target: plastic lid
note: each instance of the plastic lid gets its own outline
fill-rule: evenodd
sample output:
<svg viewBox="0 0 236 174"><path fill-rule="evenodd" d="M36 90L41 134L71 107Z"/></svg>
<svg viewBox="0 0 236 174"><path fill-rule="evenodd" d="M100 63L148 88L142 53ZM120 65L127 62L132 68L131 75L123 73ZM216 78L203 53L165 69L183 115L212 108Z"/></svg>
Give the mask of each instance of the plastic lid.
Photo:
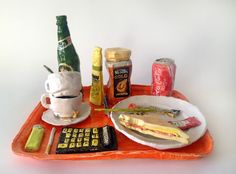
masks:
<svg viewBox="0 0 236 174"><path fill-rule="evenodd" d="M117 47L115 48L107 48L105 51L105 56L107 61L114 62L129 60L131 55L131 50L125 48L121 48Z"/></svg>

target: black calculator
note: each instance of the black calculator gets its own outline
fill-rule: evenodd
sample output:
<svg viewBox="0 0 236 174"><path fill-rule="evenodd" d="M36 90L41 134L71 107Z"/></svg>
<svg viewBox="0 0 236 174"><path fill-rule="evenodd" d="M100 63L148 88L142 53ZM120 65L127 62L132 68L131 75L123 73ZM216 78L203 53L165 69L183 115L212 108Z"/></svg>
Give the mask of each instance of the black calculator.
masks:
<svg viewBox="0 0 236 174"><path fill-rule="evenodd" d="M111 126L106 125L108 126L101 127L85 128L76 128L66 127L62 128L57 146L56 150L56 154L65 154L75 153L96 152L101 151L116 150L117 148L117 142L116 138L115 129Z"/></svg>

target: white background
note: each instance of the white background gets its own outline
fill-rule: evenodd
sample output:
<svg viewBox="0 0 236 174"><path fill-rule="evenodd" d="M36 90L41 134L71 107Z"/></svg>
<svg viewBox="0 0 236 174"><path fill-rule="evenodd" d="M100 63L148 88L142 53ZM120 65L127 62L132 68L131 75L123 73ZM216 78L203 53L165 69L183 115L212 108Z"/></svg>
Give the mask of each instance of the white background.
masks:
<svg viewBox="0 0 236 174"><path fill-rule="evenodd" d="M236 117L235 113L236 67L236 1L231 0L198 0L194 1L188 0L110 0L63 0L52 1L46 0L35 1L31 0L0 0L0 71L1 75L0 86L1 105L0 124L0 167L1 173L59 173L147 173L236 173L236 149L235 129ZM211 154L199 160L187 161L165 161L148 159L144 160L139 159L92 161L41 161L15 156L11 150L11 142L30 113L39 101L40 96L44 91L43 84L48 74L41 65L46 64L56 72L57 66L57 31L55 15L64 14L68 16L68 22L73 42L80 57L83 85L91 85L91 58L92 50L96 45L103 48L121 46L132 50L133 69L132 78L132 83L145 84L151 84L151 64L156 58L169 57L175 59L177 68L175 88L185 94L193 104L197 105L205 116L208 123L208 127L214 139L214 150ZM105 82L107 81L107 72L104 70Z"/></svg>

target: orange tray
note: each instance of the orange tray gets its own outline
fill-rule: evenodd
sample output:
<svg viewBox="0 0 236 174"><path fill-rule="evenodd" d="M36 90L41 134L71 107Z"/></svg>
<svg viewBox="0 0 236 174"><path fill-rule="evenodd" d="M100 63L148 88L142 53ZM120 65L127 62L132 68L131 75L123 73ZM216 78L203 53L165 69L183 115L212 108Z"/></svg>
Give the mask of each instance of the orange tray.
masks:
<svg viewBox="0 0 236 174"><path fill-rule="evenodd" d="M113 159L140 158L148 158L172 160L184 160L200 158L205 156L211 152L213 148L213 140L208 130L206 132L204 136L194 143L188 146L182 148L166 150L159 150L146 146L137 143L129 139L118 131L116 131L118 144L118 150L113 151L97 152L90 153L72 154L55 154L57 144L62 127L61 125L56 127L57 131L56 131L53 143L50 154L46 155L44 152L49 138L50 132L53 126L42 121L41 116L46 109L39 103L30 115L14 139L12 143L12 149L14 153L21 156L34 158L44 160L90 160ZM24 151L24 146L34 124L41 124L45 129L45 134L39 151L32 153ZM112 121L102 112L94 112L95 105L91 105L92 108L90 116L84 121L80 123L70 126L73 127L79 127L83 128L88 127L101 127L105 125L113 125ZM132 95L150 95L150 86L138 85L132 85ZM184 95L177 91L173 91L173 97L179 98L184 100L188 100ZM90 87L84 87L84 101L88 102L89 97L89 93Z"/></svg>

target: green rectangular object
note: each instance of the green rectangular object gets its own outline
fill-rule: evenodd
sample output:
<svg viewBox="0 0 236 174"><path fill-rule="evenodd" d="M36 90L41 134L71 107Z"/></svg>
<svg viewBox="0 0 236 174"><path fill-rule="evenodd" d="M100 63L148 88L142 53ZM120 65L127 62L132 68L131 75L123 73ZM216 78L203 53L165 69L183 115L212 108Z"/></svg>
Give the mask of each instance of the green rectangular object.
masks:
<svg viewBox="0 0 236 174"><path fill-rule="evenodd" d="M25 151L30 152L35 152L39 150L43 137L44 133L44 128L40 125L34 125L30 134L25 145L25 148L24 146Z"/></svg>

